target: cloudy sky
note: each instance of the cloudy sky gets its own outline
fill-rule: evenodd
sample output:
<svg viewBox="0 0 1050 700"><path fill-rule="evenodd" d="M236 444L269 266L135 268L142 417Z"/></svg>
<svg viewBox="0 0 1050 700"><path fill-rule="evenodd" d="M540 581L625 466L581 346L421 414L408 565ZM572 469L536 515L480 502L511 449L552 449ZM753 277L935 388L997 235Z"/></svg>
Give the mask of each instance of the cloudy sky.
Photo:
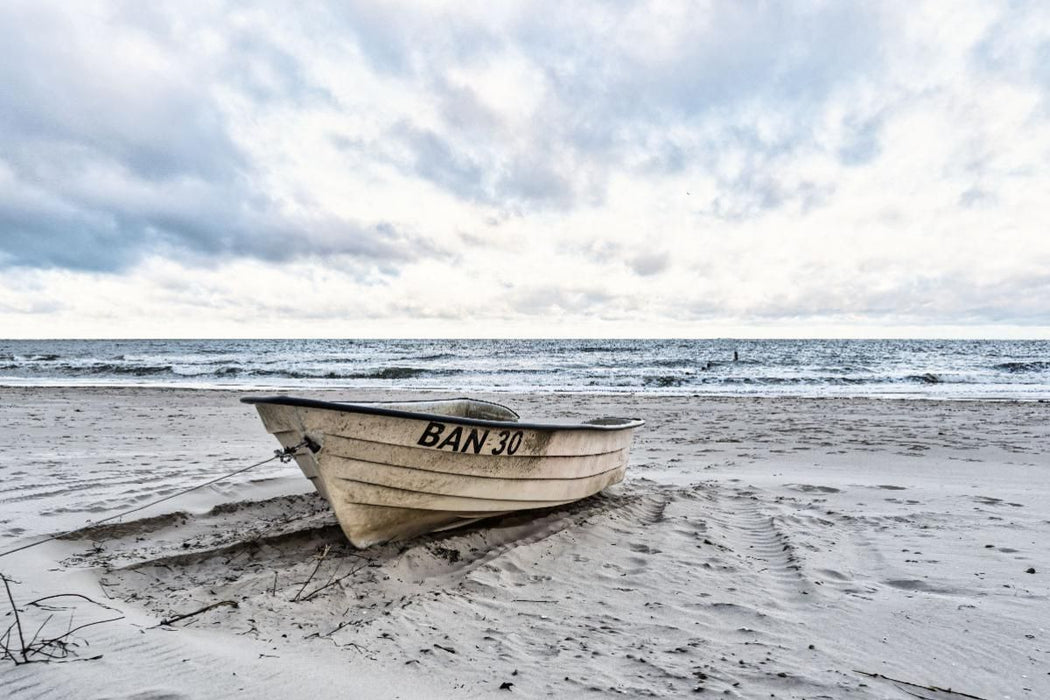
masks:
<svg viewBox="0 0 1050 700"><path fill-rule="evenodd" d="M1050 4L1043 2L527 2L361 2L301 3L55 2L4 0L0 10L0 337L465 336L1050 336Z"/></svg>

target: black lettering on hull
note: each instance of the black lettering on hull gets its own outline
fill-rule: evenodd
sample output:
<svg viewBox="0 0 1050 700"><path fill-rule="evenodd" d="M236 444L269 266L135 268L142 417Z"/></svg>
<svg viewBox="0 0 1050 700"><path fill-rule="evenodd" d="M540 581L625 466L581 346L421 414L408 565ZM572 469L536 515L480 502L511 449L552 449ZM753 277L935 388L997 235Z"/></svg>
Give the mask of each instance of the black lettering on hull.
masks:
<svg viewBox="0 0 1050 700"><path fill-rule="evenodd" d="M487 429L481 435L477 429L472 428L469 433L464 442L461 452L466 452L470 450L475 454L480 454L482 448L490 433Z"/></svg>
<svg viewBox="0 0 1050 700"><path fill-rule="evenodd" d="M431 421L424 429L417 442L419 446L465 453L481 454L488 440L491 431L487 429L469 428L462 426L457 426L446 433L447 424ZM499 446L490 451L492 455L514 454L521 442L522 434L520 430L512 434L508 431L500 431L498 436Z"/></svg>
<svg viewBox="0 0 1050 700"><path fill-rule="evenodd" d="M437 445L438 450L448 447L453 451L459 451L462 434L463 430L461 426L455 427L441 443Z"/></svg>
<svg viewBox="0 0 1050 700"><path fill-rule="evenodd" d="M437 445L441 435L446 427L444 424L432 421L428 424L417 442L418 445L426 447L433 447Z"/></svg>

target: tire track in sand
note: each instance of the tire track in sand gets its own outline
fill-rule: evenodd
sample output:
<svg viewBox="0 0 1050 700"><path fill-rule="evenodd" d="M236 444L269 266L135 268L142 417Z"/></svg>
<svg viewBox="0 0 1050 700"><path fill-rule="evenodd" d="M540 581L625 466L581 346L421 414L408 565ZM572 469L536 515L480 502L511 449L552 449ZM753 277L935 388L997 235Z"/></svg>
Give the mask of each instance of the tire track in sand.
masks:
<svg viewBox="0 0 1050 700"><path fill-rule="evenodd" d="M721 533L727 547L738 555L752 574L763 578L766 582L761 588L766 591L773 605L781 608L786 601L790 605L801 605L807 603L807 597L815 594L816 588L803 572L803 560L795 543L780 522L781 515L763 508L753 492L748 490L736 490L725 500L719 498L720 506L710 519Z"/></svg>

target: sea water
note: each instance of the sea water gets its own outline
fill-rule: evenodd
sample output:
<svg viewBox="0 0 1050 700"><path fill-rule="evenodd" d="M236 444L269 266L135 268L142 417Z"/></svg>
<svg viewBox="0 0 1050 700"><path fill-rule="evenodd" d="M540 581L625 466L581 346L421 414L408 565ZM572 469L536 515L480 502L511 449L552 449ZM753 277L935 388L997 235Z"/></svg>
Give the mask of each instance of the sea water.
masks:
<svg viewBox="0 0 1050 700"><path fill-rule="evenodd" d="M458 392L577 392L714 395L871 396L958 399L1050 399L1050 341L1022 340L589 340L434 340L261 339L241 340L0 340L0 385L106 385L173 386L285 391L307 388L446 390Z"/></svg>

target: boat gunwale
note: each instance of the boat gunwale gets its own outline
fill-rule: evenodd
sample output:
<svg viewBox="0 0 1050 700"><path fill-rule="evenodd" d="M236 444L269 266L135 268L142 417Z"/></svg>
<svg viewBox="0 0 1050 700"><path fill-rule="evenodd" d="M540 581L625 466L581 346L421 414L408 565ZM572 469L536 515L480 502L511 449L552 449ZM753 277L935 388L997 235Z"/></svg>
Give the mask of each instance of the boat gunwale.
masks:
<svg viewBox="0 0 1050 700"><path fill-rule="evenodd" d="M241 398L240 402L253 405L260 404L278 405L306 408L419 420L425 420L462 425L494 428L511 426L517 429L551 431L585 430L606 432L633 429L643 426L646 421L635 418L604 418L598 420L621 420L625 422L614 424L586 423L570 424L540 423L471 418L389 408L383 408L380 403L345 403L278 395L274 396L250 396ZM446 400L451 401L477 401L502 407L516 414L512 409L491 402L463 397ZM431 403L447 399L418 400L419 403ZM413 401L399 401L394 403L402 405Z"/></svg>

